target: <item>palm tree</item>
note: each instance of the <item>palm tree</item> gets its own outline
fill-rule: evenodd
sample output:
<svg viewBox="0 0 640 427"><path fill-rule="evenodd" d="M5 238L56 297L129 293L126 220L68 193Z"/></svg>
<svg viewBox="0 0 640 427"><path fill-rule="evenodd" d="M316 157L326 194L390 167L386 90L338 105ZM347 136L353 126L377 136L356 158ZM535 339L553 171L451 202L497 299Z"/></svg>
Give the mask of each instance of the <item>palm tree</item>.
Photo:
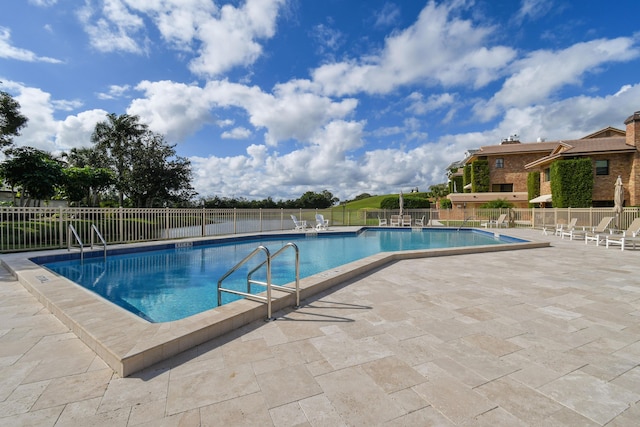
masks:
<svg viewBox="0 0 640 427"><path fill-rule="evenodd" d="M128 165L131 159L128 159L129 148L139 141L148 130L148 126L139 122L139 117L136 115L123 114L119 116L115 114L109 113L106 121L97 123L91 138L97 149L106 155L111 161L111 166L115 170L116 176L116 187L119 193L119 200L120 206L122 206L124 197L123 192L125 188L126 176L128 169Z"/></svg>

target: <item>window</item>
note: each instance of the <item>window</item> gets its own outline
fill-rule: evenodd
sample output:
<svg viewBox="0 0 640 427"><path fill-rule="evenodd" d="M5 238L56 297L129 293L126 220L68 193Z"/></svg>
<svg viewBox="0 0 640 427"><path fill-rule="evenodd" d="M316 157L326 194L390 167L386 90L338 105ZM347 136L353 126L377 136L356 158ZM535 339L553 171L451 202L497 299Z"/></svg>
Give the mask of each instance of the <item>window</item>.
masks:
<svg viewBox="0 0 640 427"><path fill-rule="evenodd" d="M595 164L596 166L596 175L609 175L609 161L607 160L596 160Z"/></svg>
<svg viewBox="0 0 640 427"><path fill-rule="evenodd" d="M495 161L495 166L497 169L504 168L504 159L502 158L497 158Z"/></svg>
<svg viewBox="0 0 640 427"><path fill-rule="evenodd" d="M550 180L550 168L546 168L545 170L544 168L544 182L549 182Z"/></svg>
<svg viewBox="0 0 640 427"><path fill-rule="evenodd" d="M493 184L492 187L492 192L513 192L513 184Z"/></svg>

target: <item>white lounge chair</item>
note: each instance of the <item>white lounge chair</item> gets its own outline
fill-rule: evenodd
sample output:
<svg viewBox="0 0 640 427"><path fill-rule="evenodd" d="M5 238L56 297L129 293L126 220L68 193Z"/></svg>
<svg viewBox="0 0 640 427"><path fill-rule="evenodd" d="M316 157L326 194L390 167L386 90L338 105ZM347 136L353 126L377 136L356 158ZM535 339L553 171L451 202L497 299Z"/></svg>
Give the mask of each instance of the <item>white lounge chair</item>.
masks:
<svg viewBox="0 0 640 427"><path fill-rule="evenodd" d="M577 218L572 218L568 224L560 223L556 224L554 234L556 236L561 236L563 232L572 230L576 226L577 222ZM546 234L546 228L542 231Z"/></svg>
<svg viewBox="0 0 640 427"><path fill-rule="evenodd" d="M329 220L324 219L324 216L321 214L317 214L315 215L316 223L316 230L327 230L329 226Z"/></svg>
<svg viewBox="0 0 640 427"><path fill-rule="evenodd" d="M295 227L294 230L297 231L302 231L306 230L307 226L307 221L305 220L298 220L296 216L294 215L290 215Z"/></svg>
<svg viewBox="0 0 640 427"><path fill-rule="evenodd" d="M378 226L387 226L387 219L385 218L381 218L379 215L378 218L378 222L379 222Z"/></svg>
<svg viewBox="0 0 640 427"><path fill-rule="evenodd" d="M606 231L609 229L609 226L613 219L613 217L604 217L596 227L592 228L592 230L584 232L584 236L585 244L588 244L589 241L595 241L598 247L600 242L604 242L606 239L606 235L611 233Z"/></svg>
<svg viewBox="0 0 640 427"><path fill-rule="evenodd" d="M399 215L392 215L390 221L390 226L395 226L397 227L401 225L401 216Z"/></svg>
<svg viewBox="0 0 640 427"><path fill-rule="evenodd" d="M622 250L624 250L626 244L631 243L635 250L636 243L640 243L640 218L636 218L629 226L628 228L620 233L611 234L606 237L606 246L608 249L610 245L620 245Z"/></svg>
<svg viewBox="0 0 640 427"><path fill-rule="evenodd" d="M411 227L411 216L409 215L403 215L402 218L402 226L407 226Z"/></svg>
<svg viewBox="0 0 640 427"><path fill-rule="evenodd" d="M481 224L482 226L486 228L490 227L494 227L494 226L499 228L502 227L507 227L508 223L506 220L507 216L507 214L502 214L495 220L491 220L487 222Z"/></svg>
<svg viewBox="0 0 640 427"><path fill-rule="evenodd" d="M424 227L424 223L425 219L426 216L421 217L423 218L417 219L415 220L414 225L417 227Z"/></svg>

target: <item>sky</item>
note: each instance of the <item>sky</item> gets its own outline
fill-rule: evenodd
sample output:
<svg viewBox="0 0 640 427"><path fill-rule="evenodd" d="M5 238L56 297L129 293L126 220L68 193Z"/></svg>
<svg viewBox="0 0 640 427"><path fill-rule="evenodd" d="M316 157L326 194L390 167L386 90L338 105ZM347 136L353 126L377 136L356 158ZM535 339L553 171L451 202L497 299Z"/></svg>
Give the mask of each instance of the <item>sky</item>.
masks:
<svg viewBox="0 0 640 427"><path fill-rule="evenodd" d="M372 195L405 192L446 182L446 166L465 157L465 151L496 143L515 134L524 142L579 138L609 126L624 129L623 121L640 107L640 0L567 0L231 0L0 0L0 89L15 97L29 123L13 142L58 154L76 147L90 147L92 129L110 113L136 115L154 131L163 134L178 154L191 160L194 187L201 197L296 199L306 192L327 190L344 201L366 192Z"/></svg>

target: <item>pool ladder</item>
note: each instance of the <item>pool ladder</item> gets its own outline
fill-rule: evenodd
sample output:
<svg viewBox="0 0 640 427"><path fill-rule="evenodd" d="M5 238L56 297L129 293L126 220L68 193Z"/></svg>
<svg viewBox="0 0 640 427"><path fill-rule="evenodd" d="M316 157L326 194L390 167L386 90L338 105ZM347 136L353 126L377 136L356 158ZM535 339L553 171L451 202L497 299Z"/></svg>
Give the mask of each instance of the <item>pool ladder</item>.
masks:
<svg viewBox="0 0 640 427"><path fill-rule="evenodd" d="M296 297L296 302L294 307L298 308L300 303L299 272L299 249L296 244L289 242L272 255L267 247L261 245L255 249L220 278L217 285L218 301L218 306L221 306L222 296L223 292L234 294L256 301L267 303L267 321L273 320L272 315L272 289L288 293L295 293ZM272 284L271 273L272 260L289 248L292 248L295 252L295 288ZM260 252L264 253L266 257L264 261L248 272L247 276L247 288L246 292L236 290L222 287L222 282ZM264 266L266 266L266 281L259 281L252 278L253 274ZM266 287L266 296L251 294L251 284Z"/></svg>
<svg viewBox="0 0 640 427"><path fill-rule="evenodd" d="M84 245L80 237L75 228L72 224L68 224L68 230L67 237L68 249L70 252L72 245L72 236L78 244L80 249L81 261L83 261L84 257ZM95 224L91 224L91 235L90 246L93 250L94 242L94 236L97 236L101 243L103 247L104 251L104 258L106 261L107 251L107 245L105 240Z"/></svg>

